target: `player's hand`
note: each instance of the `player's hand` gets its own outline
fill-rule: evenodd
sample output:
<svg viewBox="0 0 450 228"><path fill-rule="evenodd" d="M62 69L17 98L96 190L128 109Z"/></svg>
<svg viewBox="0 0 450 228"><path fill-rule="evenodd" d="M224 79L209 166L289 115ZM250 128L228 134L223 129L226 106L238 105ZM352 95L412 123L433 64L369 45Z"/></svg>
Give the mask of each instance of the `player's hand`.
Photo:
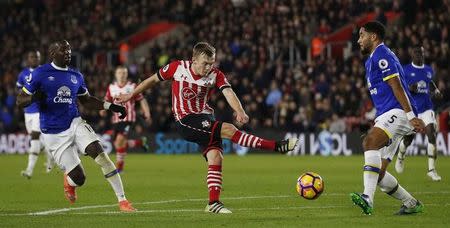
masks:
<svg viewBox="0 0 450 228"><path fill-rule="evenodd" d="M441 92L437 89L436 89L433 94L433 96L437 99L442 99L443 96Z"/></svg>
<svg viewBox="0 0 450 228"><path fill-rule="evenodd" d="M249 119L248 115L243 111L244 112L237 112L235 113L236 117L236 120L238 124L242 125L248 123Z"/></svg>
<svg viewBox="0 0 450 228"><path fill-rule="evenodd" d="M413 127L415 132L421 133L424 132L425 126L424 122L420 119L416 117L412 119L411 118L410 123Z"/></svg>
<svg viewBox="0 0 450 228"><path fill-rule="evenodd" d="M130 93L128 94L121 94L117 96L114 98L116 102L120 103L124 103L128 101L132 98L132 94Z"/></svg>
<svg viewBox="0 0 450 228"><path fill-rule="evenodd" d="M124 119L127 115L127 111L125 107L123 106L118 105L114 104L110 104L112 105L108 108L113 112L120 113L119 117L120 119Z"/></svg>

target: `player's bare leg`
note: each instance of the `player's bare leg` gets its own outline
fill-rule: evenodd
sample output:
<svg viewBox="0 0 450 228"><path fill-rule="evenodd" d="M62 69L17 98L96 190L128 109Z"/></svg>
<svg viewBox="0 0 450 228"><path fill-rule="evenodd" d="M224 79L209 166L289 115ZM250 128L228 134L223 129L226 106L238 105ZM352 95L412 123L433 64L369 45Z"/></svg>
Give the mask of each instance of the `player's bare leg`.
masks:
<svg viewBox="0 0 450 228"><path fill-rule="evenodd" d="M435 165L437 157L436 144L436 130L434 124L428 124L425 129L428 139L427 151L428 159L428 170L427 175L434 181L440 181L442 177L438 175Z"/></svg>
<svg viewBox="0 0 450 228"><path fill-rule="evenodd" d="M113 163L105 152L104 152L102 147L98 141L95 141L87 146L86 153L95 160L95 161L101 168L105 177L110 184L114 191L116 195L119 202L119 207L121 211L130 212L136 211L136 209L132 207L131 203L126 199L122 182L120 175L117 170Z"/></svg>
<svg viewBox="0 0 450 228"><path fill-rule="evenodd" d="M395 169L397 173L402 173L404 170L404 161L406 157L406 151L407 147L411 144L415 136L415 134L410 134L412 135L405 135L402 139L399 146L398 151L397 157L395 165Z"/></svg>
<svg viewBox="0 0 450 228"><path fill-rule="evenodd" d="M114 142L114 145L116 149L116 165L118 172L122 172L124 168L124 160L127 153L127 144L128 144L126 135L122 134L123 133L118 133Z"/></svg>
<svg viewBox="0 0 450 228"><path fill-rule="evenodd" d="M297 144L298 140L297 138L292 138L284 140L274 141L276 140L269 140L261 138L251 134L246 133L237 129L233 124L227 123L223 123L221 130L221 137L224 138L229 139L234 143L238 144L245 147L256 148L276 151L284 154L289 152L293 150Z"/></svg>
<svg viewBox="0 0 450 228"><path fill-rule="evenodd" d="M205 212L216 213L233 213L229 209L225 208L223 204L220 200L220 195L222 187L222 163L223 157L222 153L219 149L211 148L206 152L206 156L208 164L207 185L209 193L209 202L205 209Z"/></svg>
<svg viewBox="0 0 450 228"><path fill-rule="evenodd" d="M76 188L82 186L85 182L86 177L85 176L84 171L81 165L82 164L79 164L73 169L64 174L64 191L66 199L69 200L70 203L74 203L77 199Z"/></svg>
<svg viewBox="0 0 450 228"><path fill-rule="evenodd" d="M40 150L40 142L39 138L40 136L40 132L36 132L34 131L30 133L31 137L29 152L27 167L26 169L21 172L21 175L29 179L32 177L34 168L36 164Z"/></svg>

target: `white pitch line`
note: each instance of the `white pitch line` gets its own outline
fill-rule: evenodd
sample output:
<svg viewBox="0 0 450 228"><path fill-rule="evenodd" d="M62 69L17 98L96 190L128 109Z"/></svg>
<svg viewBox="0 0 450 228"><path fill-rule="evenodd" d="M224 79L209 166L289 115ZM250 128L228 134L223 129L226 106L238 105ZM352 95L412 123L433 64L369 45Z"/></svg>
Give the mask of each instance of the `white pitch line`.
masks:
<svg viewBox="0 0 450 228"><path fill-rule="evenodd" d="M0 216L31 216L48 215L72 211L76 211L88 209L106 208L113 207L117 207L117 204L108 204L106 205L96 205L77 207L56 209L34 212L18 214L0 214ZM178 199L157 201L143 202L138 202L132 203L135 205L162 204L183 202L191 202L206 201L206 198L195 198L193 199ZM235 197L225 197L221 199L228 200L236 200L251 199L274 198L281 198L298 197L294 195L285 195L263 196L257 196ZM140 212L154 213L159 212L171 212L169 211L178 212L186 211L186 210L181 209L179 210L145 210ZM421 195L424 194L450 194L450 191L439 191L437 192L413 192L413 194ZM342 196L349 195L346 193L328 193L323 196ZM89 213L84 213L86 214L105 213L103 212L91 212ZM187 209L187 211L195 211L199 210L193 209ZM82 213L70 213L73 214L84 214ZM236 210L246 210L244 209L238 209ZM115 213L113 212L106 212L109 213ZM445 206L449 206L446 203ZM340 207L339 205L335 207ZM121 213L120 211L116 213Z"/></svg>

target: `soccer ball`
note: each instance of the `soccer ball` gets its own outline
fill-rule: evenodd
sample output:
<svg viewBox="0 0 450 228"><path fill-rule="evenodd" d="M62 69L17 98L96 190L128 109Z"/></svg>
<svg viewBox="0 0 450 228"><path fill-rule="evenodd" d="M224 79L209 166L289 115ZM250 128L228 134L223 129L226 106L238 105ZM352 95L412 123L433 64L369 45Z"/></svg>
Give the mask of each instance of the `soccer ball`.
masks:
<svg viewBox="0 0 450 228"><path fill-rule="evenodd" d="M303 174L297 179L296 189L299 195L306 199L311 200L318 198L323 191L324 189L324 183L322 177L316 173L312 172L307 172Z"/></svg>

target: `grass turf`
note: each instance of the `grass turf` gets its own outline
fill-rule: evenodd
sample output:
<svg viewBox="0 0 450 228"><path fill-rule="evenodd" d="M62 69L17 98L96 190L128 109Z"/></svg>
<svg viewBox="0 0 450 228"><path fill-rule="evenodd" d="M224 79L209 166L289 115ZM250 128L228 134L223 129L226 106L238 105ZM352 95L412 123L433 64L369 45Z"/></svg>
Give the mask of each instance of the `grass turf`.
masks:
<svg viewBox="0 0 450 228"><path fill-rule="evenodd" d="M228 208L234 212L230 215L216 215L202 212L207 202L206 175L206 163L200 155L158 155L130 154L126 159L125 171L122 175L127 197L139 211L138 213L119 213L114 193L93 160L86 157L82 159L87 177L86 185L78 189L78 201L71 206L64 198L62 186L62 173L54 170L49 174L44 174L43 157L38 161L33 178L28 180L20 176L20 170L26 166L26 155L0 155L0 227L7 227L185 227L215 227L219 226L232 227L298 227L302 226L321 227L446 227L450 220L450 186L448 180L450 172L450 157L442 157L438 158L438 171L443 177L442 182L431 182L426 175L427 164L426 157L407 157L404 174L396 174L391 163L389 169L399 180L401 184L425 205L425 212L417 215L407 216L394 216L402 204L378 190L375 199L375 210L372 216L362 215L361 210L350 202L349 193L354 191L359 192L363 189L362 174L363 156L338 157L301 156L295 157L276 155L250 155L243 157L228 154L225 158L223 171L224 177L222 200ZM325 181L325 191L317 200L307 201L296 194L295 187L297 176L307 171L313 171L319 173ZM29 213L43 212L47 215L29 215Z"/></svg>

